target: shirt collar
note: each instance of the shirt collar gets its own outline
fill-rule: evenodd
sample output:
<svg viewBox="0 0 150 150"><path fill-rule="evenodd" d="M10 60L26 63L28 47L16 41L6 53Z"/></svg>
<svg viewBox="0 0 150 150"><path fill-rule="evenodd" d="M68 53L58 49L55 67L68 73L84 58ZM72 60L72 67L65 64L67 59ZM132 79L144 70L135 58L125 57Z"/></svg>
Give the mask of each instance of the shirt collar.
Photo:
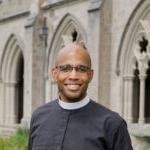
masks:
<svg viewBox="0 0 150 150"><path fill-rule="evenodd" d="M65 102L61 100L60 99L59 97L59 105L64 109L69 110L73 110L81 108L87 105L90 101L89 97L87 95L85 98L78 102L70 103Z"/></svg>

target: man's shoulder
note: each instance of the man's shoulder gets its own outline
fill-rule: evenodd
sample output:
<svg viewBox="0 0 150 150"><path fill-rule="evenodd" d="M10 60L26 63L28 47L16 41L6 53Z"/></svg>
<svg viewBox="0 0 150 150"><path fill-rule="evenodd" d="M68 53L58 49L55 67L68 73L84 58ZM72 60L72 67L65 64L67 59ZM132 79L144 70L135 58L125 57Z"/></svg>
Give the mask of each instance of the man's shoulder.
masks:
<svg viewBox="0 0 150 150"><path fill-rule="evenodd" d="M57 99L50 101L38 107L37 110L43 109L47 109L47 108L55 106L57 103Z"/></svg>
<svg viewBox="0 0 150 150"><path fill-rule="evenodd" d="M116 112L111 110L111 109L93 100L91 100L91 104L94 110L95 110L103 114L103 113L107 115L109 114L116 115Z"/></svg>
<svg viewBox="0 0 150 150"><path fill-rule="evenodd" d="M35 109L34 113L33 111L33 116L38 116L44 114L46 114L51 111L56 107L57 107L57 99L53 100L42 105Z"/></svg>
<svg viewBox="0 0 150 150"><path fill-rule="evenodd" d="M123 121L125 120L119 115L119 113L112 110L99 103L92 100L91 99L92 109L93 113L97 115L96 116L105 122L105 123L110 124L112 123L117 126Z"/></svg>

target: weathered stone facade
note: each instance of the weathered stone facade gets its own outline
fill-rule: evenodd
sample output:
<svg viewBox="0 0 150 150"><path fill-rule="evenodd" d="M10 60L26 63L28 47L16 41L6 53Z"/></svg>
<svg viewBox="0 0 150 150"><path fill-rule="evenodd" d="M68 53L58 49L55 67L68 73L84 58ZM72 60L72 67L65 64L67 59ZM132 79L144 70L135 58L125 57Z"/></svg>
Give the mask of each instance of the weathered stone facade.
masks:
<svg viewBox="0 0 150 150"><path fill-rule="evenodd" d="M20 0L1 0L0 3L0 76L0 133L6 133L12 131L20 126L28 127L29 125L32 112L40 105L57 97L57 88L51 77L51 68L53 67L55 57L60 48L67 42L72 39L72 35L75 31L77 35L77 41L84 42L91 55L93 63L93 68L95 72L93 81L92 81L88 92L92 98L113 110L117 111L128 123L129 130L131 134L133 144L135 150L148 150L150 143L146 140L150 135L150 101L150 41L150 0L127 0L123 1L119 0Z"/></svg>

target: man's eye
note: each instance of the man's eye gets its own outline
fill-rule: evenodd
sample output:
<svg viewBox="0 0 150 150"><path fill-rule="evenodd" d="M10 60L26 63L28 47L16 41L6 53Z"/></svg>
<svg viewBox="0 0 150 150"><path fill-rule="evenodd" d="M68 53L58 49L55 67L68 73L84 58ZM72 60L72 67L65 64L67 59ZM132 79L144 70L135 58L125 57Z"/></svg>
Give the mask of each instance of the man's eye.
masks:
<svg viewBox="0 0 150 150"><path fill-rule="evenodd" d="M79 72L83 72L83 73L88 71L89 69L89 67L85 66L81 66L83 65L79 66L78 65L78 70Z"/></svg>
<svg viewBox="0 0 150 150"><path fill-rule="evenodd" d="M65 66L60 66L60 71L65 72L69 72L71 69L71 67L67 65L63 65Z"/></svg>

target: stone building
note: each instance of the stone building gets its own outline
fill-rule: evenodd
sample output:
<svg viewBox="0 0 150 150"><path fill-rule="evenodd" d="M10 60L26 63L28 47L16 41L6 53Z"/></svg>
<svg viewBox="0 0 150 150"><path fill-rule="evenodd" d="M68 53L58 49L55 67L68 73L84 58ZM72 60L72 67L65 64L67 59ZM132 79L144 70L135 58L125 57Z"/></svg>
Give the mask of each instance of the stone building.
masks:
<svg viewBox="0 0 150 150"><path fill-rule="evenodd" d="M6 134L11 133L21 126L28 128L32 112L40 105L54 99L57 95L57 88L51 77L50 68L52 68L56 54L63 45L73 39L76 34L77 41L84 42L91 55L93 63L93 68L95 72L94 78L90 86L89 95L97 101L113 110L117 111L127 121L134 148L136 150L147 150L150 145L147 139L150 135L150 41L150 0L61 0L0 0L0 134Z"/></svg>

